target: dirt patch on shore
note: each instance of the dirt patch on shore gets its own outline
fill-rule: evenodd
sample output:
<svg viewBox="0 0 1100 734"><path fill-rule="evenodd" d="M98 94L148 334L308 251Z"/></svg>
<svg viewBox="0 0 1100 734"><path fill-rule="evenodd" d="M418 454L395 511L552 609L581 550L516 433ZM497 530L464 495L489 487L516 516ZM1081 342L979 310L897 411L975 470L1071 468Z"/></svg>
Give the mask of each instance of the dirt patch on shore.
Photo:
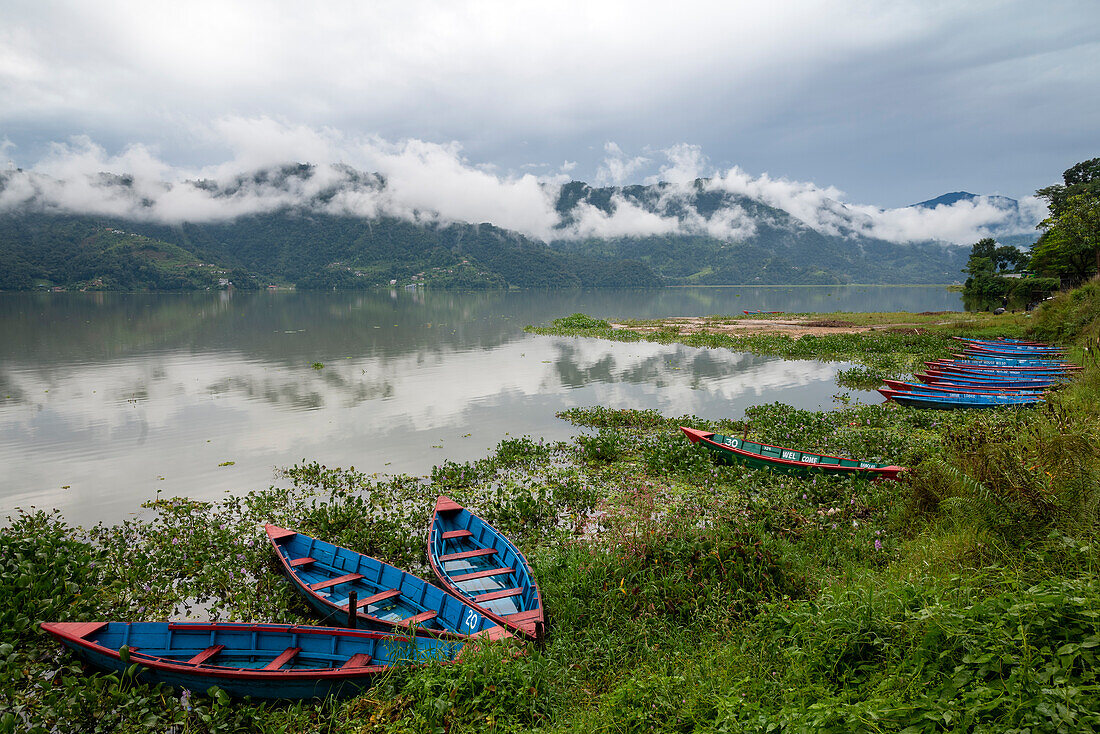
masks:
<svg viewBox="0 0 1100 734"><path fill-rule="evenodd" d="M851 327L855 326L854 322L839 320L822 319L824 320L818 320L810 321L805 324L808 327L820 327L843 328Z"/></svg>
<svg viewBox="0 0 1100 734"><path fill-rule="evenodd" d="M782 319L771 318L765 319L709 319L702 317L678 317L660 320L660 324L637 326L611 322L612 329L630 330L639 333L650 333L669 329L685 335L694 334L752 335L773 333L784 334L797 338L806 335L820 336L841 333L858 333L867 331L884 330L907 332L920 327L916 324L855 325L852 321L786 318Z"/></svg>

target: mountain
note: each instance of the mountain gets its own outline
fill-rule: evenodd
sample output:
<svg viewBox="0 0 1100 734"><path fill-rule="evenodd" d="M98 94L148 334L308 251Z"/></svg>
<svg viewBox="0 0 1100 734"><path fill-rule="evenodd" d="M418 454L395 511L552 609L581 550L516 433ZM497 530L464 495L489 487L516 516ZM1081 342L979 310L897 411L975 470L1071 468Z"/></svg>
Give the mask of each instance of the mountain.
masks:
<svg viewBox="0 0 1100 734"><path fill-rule="evenodd" d="M1018 200L1008 197L996 195L981 196L966 192L951 192L910 206L913 208L934 209L939 206L953 206L961 202L987 202L1005 214L997 226L989 232L999 243L1027 249L1038 240L1040 233L1035 228L1035 216L1023 210Z"/></svg>
<svg viewBox="0 0 1100 734"><path fill-rule="evenodd" d="M50 285L66 288L136 290L192 289L224 286L255 287L269 283L292 284L300 288L356 288L423 283L439 287L482 288L521 287L652 287L660 285L659 277L634 258L610 258L554 251L541 241L488 224L450 222L415 211L407 218L378 213L373 216L349 215L339 197L384 195L386 184L383 178L341 167L334 176L319 182L315 167L303 165L260 171L221 183L203 180L174 185L134 181L133 177L102 174L91 181L72 183L0 172L0 201L19 195L19 205L0 209L0 289L16 290ZM214 220L163 222L164 209L194 203L197 194ZM95 214L67 213L92 198L101 211ZM67 203L66 198L80 196L81 204Z"/></svg>
<svg viewBox="0 0 1100 734"><path fill-rule="evenodd" d="M671 284L816 284L871 283L948 283L956 281L967 260L964 248L937 242L897 243L860 234L862 215L837 202L827 202L828 226L812 227L785 210L746 195L724 191L701 178L688 188L664 185L593 188L578 181L563 186L556 204L565 229L595 211L609 217L626 210L673 218L699 231L695 234L572 238L555 239L551 245L564 252L616 258L632 256L649 266Z"/></svg>
<svg viewBox="0 0 1100 734"><path fill-rule="evenodd" d="M398 181L345 166L297 164L251 171L217 180L204 179L168 182L103 173L72 180L57 180L36 172L0 171L0 289L49 286L119 289L176 289L217 287L228 279L237 287L292 284L300 288L359 288L424 282L437 287L632 287L665 284L768 284L943 283L958 281L969 249L957 246L976 230L964 227L953 245L933 239L942 224L966 215L985 231L997 225L1018 234L1033 226L1015 200L956 192L895 211L845 204L829 189L732 173L712 179L620 187L593 187L577 180L561 185L524 180L470 193ZM492 221L462 221L472 214Z"/></svg>

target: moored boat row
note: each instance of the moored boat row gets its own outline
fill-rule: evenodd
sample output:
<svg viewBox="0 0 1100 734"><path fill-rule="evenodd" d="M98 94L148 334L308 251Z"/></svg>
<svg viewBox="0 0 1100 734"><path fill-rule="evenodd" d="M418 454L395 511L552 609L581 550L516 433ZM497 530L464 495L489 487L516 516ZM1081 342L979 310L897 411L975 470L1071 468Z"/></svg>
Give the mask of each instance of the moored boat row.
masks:
<svg viewBox="0 0 1100 734"><path fill-rule="evenodd" d="M436 502L429 538L429 556L443 589L375 558L270 523L265 530L283 571L316 614L328 623L353 629L277 624L166 622L44 622L40 626L94 668L117 673L136 663L144 680L202 692L214 684L230 695L272 699L316 698L357 692L368 685L373 677L394 666L456 661L470 641L516 636L537 639L543 635L545 619L540 595L527 561L507 538L458 503L442 495ZM486 591L486 584L505 587Z"/></svg>
<svg viewBox="0 0 1100 734"><path fill-rule="evenodd" d="M1065 353L1060 349L1036 342L971 340L954 337L966 345L962 354L953 354L953 358L925 362L926 371L914 375L921 385L889 380L879 391L887 400L914 407L944 409L971 408L985 408L1001 406L1031 406L1043 402L1045 392L1066 382L1081 367L1060 359Z"/></svg>

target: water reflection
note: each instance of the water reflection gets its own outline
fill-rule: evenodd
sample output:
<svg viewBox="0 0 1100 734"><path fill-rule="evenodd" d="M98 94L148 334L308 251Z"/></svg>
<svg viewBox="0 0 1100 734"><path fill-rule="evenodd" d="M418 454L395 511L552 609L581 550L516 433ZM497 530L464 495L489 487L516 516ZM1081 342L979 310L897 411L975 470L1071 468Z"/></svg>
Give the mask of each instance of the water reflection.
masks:
<svg viewBox="0 0 1100 734"><path fill-rule="evenodd" d="M522 333L523 326L578 311L607 316L690 315L689 302L709 303L710 293L400 293L300 294L73 295L0 294L0 464L0 518L19 506L60 507L73 523L120 519L158 493L206 498L263 487L275 481L274 469L306 459L375 472L424 474L441 461L478 459L508 434L566 438L575 430L554 416L562 408L596 404L656 409L667 415L738 416L748 405L779 400L806 408L830 404L838 364L798 362L671 345L538 337Z"/></svg>

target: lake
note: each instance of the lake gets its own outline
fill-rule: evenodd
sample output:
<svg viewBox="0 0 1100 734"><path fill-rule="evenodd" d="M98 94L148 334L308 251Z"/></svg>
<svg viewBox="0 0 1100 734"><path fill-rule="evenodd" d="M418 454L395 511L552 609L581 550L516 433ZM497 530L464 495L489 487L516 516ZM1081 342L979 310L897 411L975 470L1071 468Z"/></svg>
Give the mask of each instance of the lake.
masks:
<svg viewBox="0 0 1100 734"><path fill-rule="evenodd" d="M479 459L509 435L564 440L578 431L554 414L569 407L598 405L657 410L668 416L740 417L749 405L779 401L805 408L831 407L840 363L802 362L684 346L533 336L522 328L580 311L604 319L731 314L753 309L790 311L962 311L961 295L938 287L677 287L647 291L527 291L464 293L441 291L297 292L150 294L84 293L0 293L0 523L18 507L57 508L71 524L111 523L142 512L139 504L158 495L212 499L278 484L277 470L305 460L385 474L428 474L434 464ZM877 403L878 394L854 392L852 396Z"/></svg>

